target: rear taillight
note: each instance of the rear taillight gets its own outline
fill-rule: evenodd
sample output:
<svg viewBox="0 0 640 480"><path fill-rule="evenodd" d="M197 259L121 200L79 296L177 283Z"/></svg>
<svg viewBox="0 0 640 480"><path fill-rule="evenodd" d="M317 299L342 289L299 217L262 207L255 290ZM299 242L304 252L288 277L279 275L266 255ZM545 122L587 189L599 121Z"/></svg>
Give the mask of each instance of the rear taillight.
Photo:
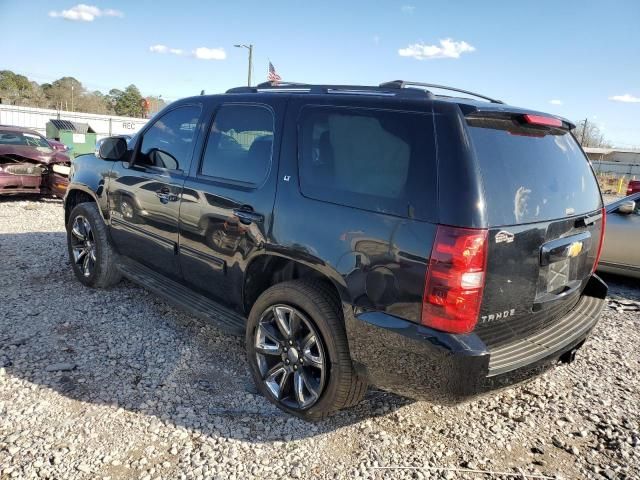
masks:
<svg viewBox="0 0 640 480"><path fill-rule="evenodd" d="M421 323L426 326L451 333L467 333L473 330L476 325L481 304L485 281L487 254L487 230L471 229L443 226L438 226L426 277L422 308Z"/></svg>
<svg viewBox="0 0 640 480"><path fill-rule="evenodd" d="M602 215L601 228L599 242L596 256L594 264L593 263L592 273L595 271L599 262L602 251L604 241L606 225L606 212L605 208L602 208Z"/></svg>

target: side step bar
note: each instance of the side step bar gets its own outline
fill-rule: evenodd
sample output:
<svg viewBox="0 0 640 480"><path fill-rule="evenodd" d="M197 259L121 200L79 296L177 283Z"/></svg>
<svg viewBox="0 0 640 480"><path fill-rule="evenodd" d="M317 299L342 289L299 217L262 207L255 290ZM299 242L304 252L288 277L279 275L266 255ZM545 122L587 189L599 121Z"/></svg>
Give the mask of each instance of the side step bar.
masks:
<svg viewBox="0 0 640 480"><path fill-rule="evenodd" d="M136 262L127 260L119 262L118 267L122 274L131 281L160 296L169 303L215 325L226 332L235 335L244 335L246 320L243 316L203 296L151 269Z"/></svg>

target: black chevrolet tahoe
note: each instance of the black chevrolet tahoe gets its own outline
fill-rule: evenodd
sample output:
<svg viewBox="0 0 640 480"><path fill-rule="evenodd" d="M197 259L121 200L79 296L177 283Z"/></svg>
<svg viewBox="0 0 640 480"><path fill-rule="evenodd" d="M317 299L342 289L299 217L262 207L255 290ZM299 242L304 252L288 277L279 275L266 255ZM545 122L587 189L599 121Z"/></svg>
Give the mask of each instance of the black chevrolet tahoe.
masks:
<svg viewBox="0 0 640 480"><path fill-rule="evenodd" d="M531 378L559 362L571 362L598 320L608 288L594 273L602 243L605 221L600 191L589 162L572 134L569 120L512 106L471 92L421 83L394 81L375 86L282 84L234 88L221 95L204 95L176 101L157 113L129 144L121 138L106 139L98 154L76 158L64 204L70 262L79 281L89 287L113 287L123 276L231 333L245 335L249 369L260 392L284 411L312 421L360 401L369 385L410 397L449 404Z"/></svg>

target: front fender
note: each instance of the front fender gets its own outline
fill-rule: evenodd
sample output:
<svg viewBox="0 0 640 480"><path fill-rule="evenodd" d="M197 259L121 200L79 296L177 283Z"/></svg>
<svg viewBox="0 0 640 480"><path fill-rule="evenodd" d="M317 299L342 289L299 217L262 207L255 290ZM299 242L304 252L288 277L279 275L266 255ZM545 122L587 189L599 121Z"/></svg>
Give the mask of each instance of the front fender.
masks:
<svg viewBox="0 0 640 480"><path fill-rule="evenodd" d="M72 199L77 196L78 192L82 192L92 197L98 206L103 219L108 220L109 216L107 190L113 166L113 162L101 159L92 154L78 156L72 162L71 170L69 178L69 185L64 200L65 211L73 204Z"/></svg>

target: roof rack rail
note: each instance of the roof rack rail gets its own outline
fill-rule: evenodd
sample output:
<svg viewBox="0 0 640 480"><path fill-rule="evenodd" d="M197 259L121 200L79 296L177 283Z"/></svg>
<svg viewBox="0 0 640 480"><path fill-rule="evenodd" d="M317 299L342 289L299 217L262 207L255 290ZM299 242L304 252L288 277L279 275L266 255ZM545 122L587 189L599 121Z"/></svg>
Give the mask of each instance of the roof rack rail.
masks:
<svg viewBox="0 0 640 480"><path fill-rule="evenodd" d="M432 93L426 90L416 89L400 89L395 86L388 87L380 86L344 85L318 85L296 82L281 81L276 83L268 82L264 82L252 87L237 87L229 89L226 93L254 93L271 91L284 93L291 92L301 92L313 94L325 94L329 93L338 94L367 95L379 95L428 98L433 98Z"/></svg>
<svg viewBox="0 0 640 480"><path fill-rule="evenodd" d="M305 87L311 87L311 85L307 83L290 81L292 82L286 81L272 82L266 81L268 82L262 82L255 87L259 89L272 88L276 88Z"/></svg>
<svg viewBox="0 0 640 480"><path fill-rule="evenodd" d="M307 91L312 87L309 84L297 82L278 82L277 84L270 82L264 82L254 86L249 86L235 87L227 90L226 93L256 93L267 90L286 92L289 91Z"/></svg>
<svg viewBox="0 0 640 480"><path fill-rule="evenodd" d="M385 82L380 84L379 87L384 88L395 88L400 89L416 87L434 88L456 92L466 94L486 100L492 103L504 104L504 102L490 97L469 91L447 86L435 84L400 80L393 80L395 81Z"/></svg>

